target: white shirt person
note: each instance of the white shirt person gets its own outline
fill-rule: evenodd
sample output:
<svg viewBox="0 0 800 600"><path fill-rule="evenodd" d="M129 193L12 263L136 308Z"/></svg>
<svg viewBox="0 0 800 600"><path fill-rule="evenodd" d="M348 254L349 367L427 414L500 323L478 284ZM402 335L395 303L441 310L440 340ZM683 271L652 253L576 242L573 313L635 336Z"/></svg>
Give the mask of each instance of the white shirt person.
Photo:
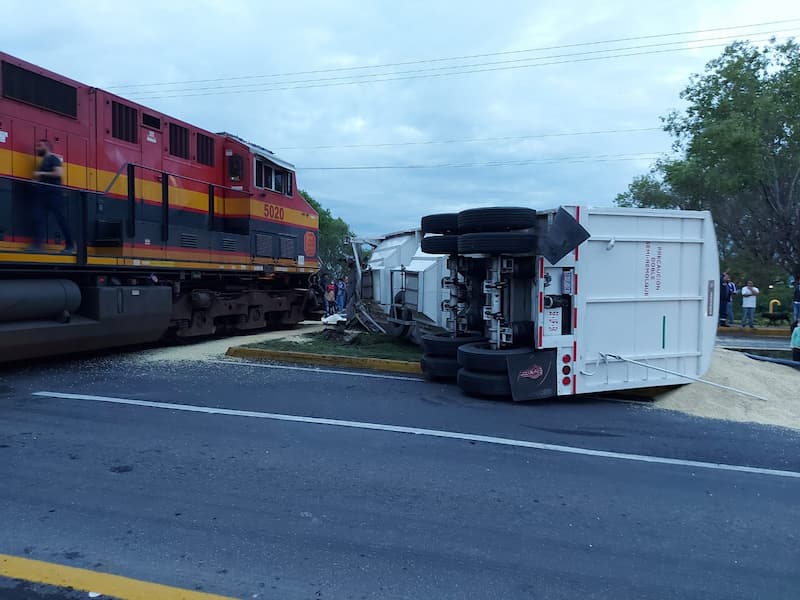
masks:
<svg viewBox="0 0 800 600"><path fill-rule="evenodd" d="M752 280L748 280L747 285L741 288L740 292L742 296L742 322L741 326L744 327L748 325L752 328L754 328L754 317L757 297L760 293L759 289L753 285Z"/></svg>

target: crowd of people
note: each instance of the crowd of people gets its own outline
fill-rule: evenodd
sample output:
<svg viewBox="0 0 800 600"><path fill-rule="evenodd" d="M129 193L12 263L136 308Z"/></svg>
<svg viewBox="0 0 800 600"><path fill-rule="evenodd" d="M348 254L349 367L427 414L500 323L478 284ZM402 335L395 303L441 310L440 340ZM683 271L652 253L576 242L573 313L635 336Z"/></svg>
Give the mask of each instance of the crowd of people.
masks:
<svg viewBox="0 0 800 600"><path fill-rule="evenodd" d="M748 280L742 288L738 289L726 270L721 276L720 289L719 326L724 327L729 327L735 324L733 309L733 297L738 294L742 299L742 308L741 327L755 328L754 321L757 298L760 294L760 290L754 284L752 280ZM796 281L793 288L791 335L790 345L792 350L792 360L800 362L800 281Z"/></svg>
<svg viewBox="0 0 800 600"><path fill-rule="evenodd" d="M736 294L740 295L742 299L742 312L741 327L755 328L754 322L757 297L761 294L759 288L755 286L752 280L747 280L746 285L739 290L731 279L727 271L722 274L720 290L720 326L727 327L734 324L733 299Z"/></svg>
<svg viewBox="0 0 800 600"><path fill-rule="evenodd" d="M746 285L739 289L731 279L729 274L726 270L721 276L720 289L719 325L725 327L735 324L733 308L733 299L738 294L742 299L742 309L741 326L754 328L754 321L757 298L760 294L759 288L755 286L752 280L747 280ZM800 322L800 280L794 283L792 306L792 323Z"/></svg>
<svg viewBox="0 0 800 600"><path fill-rule="evenodd" d="M317 276L317 275L312 276L311 287L323 298L324 304L325 316L331 316L335 314L344 312L347 305L348 298L350 294L350 281L348 276L340 277L336 280L326 273Z"/></svg>

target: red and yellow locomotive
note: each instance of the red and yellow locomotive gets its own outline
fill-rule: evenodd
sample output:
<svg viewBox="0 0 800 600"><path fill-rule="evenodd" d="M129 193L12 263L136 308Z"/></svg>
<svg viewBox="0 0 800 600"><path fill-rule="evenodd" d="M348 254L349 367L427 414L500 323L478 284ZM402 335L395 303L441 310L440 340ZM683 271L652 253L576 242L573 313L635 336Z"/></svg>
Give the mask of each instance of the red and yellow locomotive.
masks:
<svg viewBox="0 0 800 600"><path fill-rule="evenodd" d="M169 333L183 338L210 335L223 329L254 330L272 324L292 324L317 314L317 297L310 291L309 278L317 269L318 215L297 190L294 168L268 150L227 133L212 133L102 90L79 83L0 52L0 350L0 361L153 341ZM64 233L51 216L45 226L45 243L35 251L31 250L35 217L31 212L43 190L52 186L31 180L37 168L35 149L38 140L47 140L62 164L62 184L57 193L75 244L73 249L64 249Z"/></svg>

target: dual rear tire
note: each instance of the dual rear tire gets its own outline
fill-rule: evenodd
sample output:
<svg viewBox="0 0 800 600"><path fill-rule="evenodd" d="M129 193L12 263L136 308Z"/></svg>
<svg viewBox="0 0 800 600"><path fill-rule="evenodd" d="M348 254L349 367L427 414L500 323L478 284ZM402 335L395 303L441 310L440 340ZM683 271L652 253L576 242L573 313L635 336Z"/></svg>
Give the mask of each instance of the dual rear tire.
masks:
<svg viewBox="0 0 800 600"><path fill-rule="evenodd" d="M452 380L456 378L459 369L458 356L458 350L462 345L486 341L484 337L479 334L472 334L456 336L450 333L428 334L422 337L423 356L420 362L421 369L426 378L433 380Z"/></svg>
<svg viewBox="0 0 800 600"><path fill-rule="evenodd" d="M491 207L465 210L458 213L444 213L425 216L421 221L421 230L425 236L422 241L422 251L431 254L487 254L491 255L508 254L530 254L536 251L538 240L536 233L537 213L534 209L514 207Z"/></svg>
<svg viewBox="0 0 800 600"><path fill-rule="evenodd" d="M465 210L458 213L445 213L429 215L422 218L421 227L424 237L421 244L422 251L429 254L464 255L536 255L538 243L536 211L528 208L514 207L491 207ZM483 336L454 336L450 334L437 334L422 337L423 355L420 366L428 379L455 379L462 390L468 394L487 397L507 397L511 395L507 364L507 356L530 352L528 348L492 350ZM527 323L515 324L514 339L528 346L534 334L526 329ZM515 277L529 278L534 274L533 261L524 273L514 273Z"/></svg>

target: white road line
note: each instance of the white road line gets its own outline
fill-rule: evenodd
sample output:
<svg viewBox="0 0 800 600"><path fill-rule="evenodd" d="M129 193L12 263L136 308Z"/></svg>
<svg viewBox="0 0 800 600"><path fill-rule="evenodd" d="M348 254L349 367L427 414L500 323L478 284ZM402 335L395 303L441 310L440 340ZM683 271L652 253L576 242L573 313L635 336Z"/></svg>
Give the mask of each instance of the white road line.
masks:
<svg viewBox="0 0 800 600"><path fill-rule="evenodd" d="M89 395L44 391L33 393L34 396L60 399L80 400L209 414L256 418L283 421L382 431L470 441L580 455L640 462L767 475L800 479L800 472L698 461L598 450L473 434L373 423L240 410L180 404L167 403Z"/></svg>
<svg viewBox="0 0 800 600"><path fill-rule="evenodd" d="M234 360L210 360L206 362L224 364L257 367L260 368L289 370L341 375L356 376L370 378L422 382L426 380L422 378L401 376L361 372L330 369L311 367L302 367L274 364L257 363L253 362Z"/></svg>

